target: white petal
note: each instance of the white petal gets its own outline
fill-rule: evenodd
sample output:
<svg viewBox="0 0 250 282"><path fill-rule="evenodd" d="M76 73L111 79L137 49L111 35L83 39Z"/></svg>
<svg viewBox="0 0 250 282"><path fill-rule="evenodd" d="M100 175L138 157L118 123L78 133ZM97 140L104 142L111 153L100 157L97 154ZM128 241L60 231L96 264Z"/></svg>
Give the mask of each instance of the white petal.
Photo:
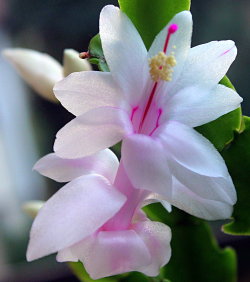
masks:
<svg viewBox="0 0 250 282"><path fill-rule="evenodd" d="M233 207L231 204L226 203L219 200L213 200L201 197L197 194L193 192L174 178L173 181L173 194L171 204L183 210L192 215L208 220L213 220L226 219L230 217L232 213Z"/></svg>
<svg viewBox="0 0 250 282"><path fill-rule="evenodd" d="M14 49L6 49L3 54L14 66L17 70L22 78L39 94L45 98L53 102L57 101L53 93L53 87L57 81L62 80L63 76L62 66L55 59L48 55L34 50L18 48Z"/></svg>
<svg viewBox="0 0 250 282"><path fill-rule="evenodd" d="M167 55L169 55L173 52L176 59L177 63L173 70L174 70L171 82L164 83L164 92L166 92L169 87L174 84L179 75L182 70L184 63L189 51L191 43L192 29L192 14L188 11L184 11L177 14L170 22L157 36L152 44L148 54L149 58L155 56L158 52L163 51L163 49L167 35L169 26L172 24L178 24L178 29L175 33L171 35L168 46L167 51Z"/></svg>
<svg viewBox="0 0 250 282"><path fill-rule="evenodd" d="M236 201L236 193L230 176L228 172L227 168L223 159L210 142L195 130L177 122L170 122L165 126L165 131L160 134L159 137L165 145L165 149L169 154L169 165L173 174L174 174L177 179L201 196L210 199L218 200L218 198L232 204Z"/></svg>
<svg viewBox="0 0 250 282"><path fill-rule="evenodd" d="M100 17L100 35L102 43L103 51L112 75L123 91L130 103L136 105L142 94L143 89L148 78L148 71L145 67L145 64L148 64L147 59L147 51L141 38L138 32L128 17L116 7L110 5L103 8Z"/></svg>
<svg viewBox="0 0 250 282"><path fill-rule="evenodd" d="M149 265L151 256L145 244L138 234L133 230L123 230L121 231L109 231L99 232L93 245L91 252L89 252L87 257L84 253L82 256L82 260L87 271L90 275L92 279L98 279L104 277L137 270L139 267Z"/></svg>
<svg viewBox="0 0 250 282"><path fill-rule="evenodd" d="M93 71L87 71L83 72L73 73L66 78L57 83L54 88L54 93L58 99L66 109L72 113L77 116L82 114L92 109L105 106L118 106L121 104L122 98L121 92L119 88L115 83L110 73L97 72Z"/></svg>
<svg viewBox="0 0 250 282"><path fill-rule="evenodd" d="M168 166L167 158L164 152L165 150L161 143L148 136L140 134L133 134L128 137L123 141L122 150L122 158L124 165L126 171L132 183L135 188L148 190L165 196L170 197L171 195L171 177Z"/></svg>
<svg viewBox="0 0 250 282"><path fill-rule="evenodd" d="M229 88L222 85L218 85L211 90L209 89L204 89L200 87L188 87L181 90L180 92L173 96L171 100L167 104L168 109L169 107L169 112L166 112L166 118L180 122L190 126L195 127L209 122L216 119L221 116L239 107L242 99L235 91Z"/></svg>
<svg viewBox="0 0 250 282"><path fill-rule="evenodd" d="M34 168L36 170L41 174L55 180L59 182L67 182L72 180L82 175L94 173L99 174L107 178L112 183L113 183L119 164L119 162L115 154L109 149L106 149L84 158L76 159L64 159L59 157L54 153L49 154L40 159L35 165Z"/></svg>
<svg viewBox="0 0 250 282"><path fill-rule="evenodd" d="M79 56L79 52L76 51L72 49L65 49L64 52L63 65L63 69L64 75L65 77L74 72L87 71L93 70L90 64L87 59L81 59Z"/></svg>
<svg viewBox="0 0 250 282"><path fill-rule="evenodd" d="M63 187L44 204L34 221L31 229L30 238L27 254L27 260L30 261L47 255L66 248L76 243L90 235L98 229L120 209L126 200L126 197L112 187L105 178L97 175L90 175L77 178Z"/></svg>
<svg viewBox="0 0 250 282"><path fill-rule="evenodd" d="M63 158L81 158L97 152L100 150L110 147L119 142L125 134L130 134L132 130L131 122L127 113L121 109L108 107L103 107L101 108L94 109L74 119L60 130L57 134L54 146L54 150L57 155Z"/></svg>
<svg viewBox="0 0 250 282"><path fill-rule="evenodd" d="M228 40L226 41L213 41L209 43L201 45L191 48L186 61L180 77L175 86L175 91L176 93L181 89L193 85L199 85L205 88L212 88L224 77L235 58L237 53L234 41Z"/></svg>
<svg viewBox="0 0 250 282"><path fill-rule="evenodd" d="M162 223L158 222L153 222L148 220L143 222L140 222L134 225L134 229L146 245L150 253L151 257L151 264L143 267L138 268L138 271L142 272L148 276L156 276L160 273L160 268L166 264L167 264L170 259L171 255L170 241L171 239L171 231L169 227Z"/></svg>

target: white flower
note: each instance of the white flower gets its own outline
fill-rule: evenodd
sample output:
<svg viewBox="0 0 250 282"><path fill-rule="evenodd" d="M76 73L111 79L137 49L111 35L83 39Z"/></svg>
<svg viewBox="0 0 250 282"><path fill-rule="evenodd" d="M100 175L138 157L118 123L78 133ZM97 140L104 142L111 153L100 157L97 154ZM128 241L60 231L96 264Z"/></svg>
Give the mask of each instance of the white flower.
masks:
<svg viewBox="0 0 250 282"><path fill-rule="evenodd" d="M122 158L125 169L134 187L148 190L161 195L170 203L195 215L209 219L228 218L231 214L233 205L236 201L235 189L223 159L210 142L192 128L216 119L240 106L242 100L236 92L218 83L223 77L236 56L236 47L233 41L216 41L190 48L192 28L192 18L190 12L181 12L174 17L167 27L158 34L148 53L139 34L127 16L113 6L106 6L102 11L100 17L100 33L104 54L111 73L91 72L82 72L73 74L55 85L54 92L64 107L77 117L58 132L54 148L57 155L67 158L78 158L92 154L102 149L109 147L122 140Z"/></svg>

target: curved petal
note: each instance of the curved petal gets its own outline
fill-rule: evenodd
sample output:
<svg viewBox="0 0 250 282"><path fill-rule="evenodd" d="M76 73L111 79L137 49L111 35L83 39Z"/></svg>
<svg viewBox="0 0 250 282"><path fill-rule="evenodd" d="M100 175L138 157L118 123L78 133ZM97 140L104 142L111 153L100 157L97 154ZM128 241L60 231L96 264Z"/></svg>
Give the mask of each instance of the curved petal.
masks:
<svg viewBox="0 0 250 282"><path fill-rule="evenodd" d="M123 141L122 150L122 157L124 166L129 178L131 182L135 188L148 190L169 197L171 196L171 176L169 171L167 158L165 152L165 150L161 143L154 139L148 136L140 134L133 134L128 137Z"/></svg>
<svg viewBox="0 0 250 282"><path fill-rule="evenodd" d="M218 198L217 200L212 200L208 198L204 198L195 193L190 189L185 186L176 179L174 177L173 182L173 193L172 197L171 204L188 213L195 216L208 220L213 220L226 219L230 217L232 213L233 207L231 204L226 203L222 201Z"/></svg>
<svg viewBox="0 0 250 282"><path fill-rule="evenodd" d="M94 109L82 115L77 117L61 129L57 134L54 146L54 150L57 155L63 158L81 158L92 154L98 151L112 146L120 141L124 135L132 132L132 125L127 112L117 108L105 107Z"/></svg>
<svg viewBox="0 0 250 282"><path fill-rule="evenodd" d="M147 50L138 32L128 17L116 7L109 5L103 8L100 15L100 35L104 54L112 75L122 89L128 100L132 104L136 104L141 97L143 89L148 78L148 72L144 64L148 64L147 59Z"/></svg>
<svg viewBox="0 0 250 282"><path fill-rule="evenodd" d="M226 41L214 41L191 48L181 74L178 81L175 86L174 92L177 93L181 89L193 85L198 85L204 88L212 88L224 77L235 58L237 53L234 41L228 40Z"/></svg>
<svg viewBox="0 0 250 282"><path fill-rule="evenodd" d="M70 75L56 84L53 90L57 98L66 109L75 115L78 116L92 109L100 107L109 106L117 107L117 106L121 105L122 100L122 96L121 91L114 81L110 73L99 72L93 71L84 71L70 74Z"/></svg>
<svg viewBox="0 0 250 282"><path fill-rule="evenodd" d="M82 175L94 173L99 174L110 180L110 183L113 183L119 164L119 162L115 154L109 149L105 149L85 158L77 159L64 159L59 157L54 153L49 154L40 159L35 165L33 169L37 171L41 174L55 180L59 182L67 182L72 180Z"/></svg>
<svg viewBox="0 0 250 282"><path fill-rule="evenodd" d="M171 249L170 245L171 235L171 231L169 227L162 223L158 222L153 222L149 220L135 224L133 228L144 242L148 249L150 253L151 257L151 262L149 265L141 267L136 270L142 272L148 276L157 276L159 273L161 267L168 263L170 259L171 255Z"/></svg>
<svg viewBox="0 0 250 282"><path fill-rule="evenodd" d="M105 178L97 175L90 175L80 177L67 184L51 197L43 206L39 212L33 223L30 234L30 239L27 252L27 260L29 261L37 259L66 248L80 241L93 233L115 214L116 214L125 202L127 198L112 187Z"/></svg>
<svg viewBox="0 0 250 282"><path fill-rule="evenodd" d="M53 102L57 101L52 90L55 83L63 78L63 73L62 66L52 57L44 53L39 52L34 50L21 48L5 49L3 54L14 66L24 80L39 94L45 98Z"/></svg>
<svg viewBox="0 0 250 282"><path fill-rule="evenodd" d="M167 107L170 111L166 113L166 118L183 123L192 127L195 127L209 122L216 119L221 116L239 107L242 99L235 91L229 88L222 85L218 85L212 90L208 89L204 89L200 87L188 87L183 89L177 94L173 96L171 100L167 103Z"/></svg>
<svg viewBox="0 0 250 282"><path fill-rule="evenodd" d="M99 232L93 244L90 252L85 253L81 252L82 254L79 258L84 264L87 271L90 275L92 279L98 279L104 277L137 270L139 267L144 266L150 264L151 258L150 254L144 242L137 233L133 230L124 230L120 231L103 231Z"/></svg>
<svg viewBox="0 0 250 282"><path fill-rule="evenodd" d="M176 162L190 170L202 175L210 176L215 177L228 177L228 172L224 160L209 140L204 137L192 128L189 127L181 123L173 121L171 121L159 128L158 135L165 147L168 153Z"/></svg>
<svg viewBox="0 0 250 282"><path fill-rule="evenodd" d="M176 24L178 25L178 29L175 33L171 35L168 46L166 54L169 55L173 52L176 59L177 63L174 69L171 82L165 82L163 88L162 92L166 92L169 87L174 84L179 75L183 68L184 63L189 51L191 45L192 27L192 14L188 11L183 11L174 16L174 17L169 23L156 37L151 46L149 50L148 57L150 58L162 51L165 43L168 32L169 25Z"/></svg>

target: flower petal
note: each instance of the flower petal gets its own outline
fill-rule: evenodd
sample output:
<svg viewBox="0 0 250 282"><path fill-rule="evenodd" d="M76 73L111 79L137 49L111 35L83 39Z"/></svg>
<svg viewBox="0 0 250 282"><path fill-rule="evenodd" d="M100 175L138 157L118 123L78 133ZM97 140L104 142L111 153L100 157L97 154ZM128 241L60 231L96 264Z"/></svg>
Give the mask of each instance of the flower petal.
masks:
<svg viewBox="0 0 250 282"><path fill-rule="evenodd" d="M171 82L164 83L164 93L169 86L170 88L170 84L174 84L176 80L183 68L184 63L189 51L191 45L192 27L192 14L188 11L184 11L177 14L169 23L156 37L149 50L148 57L150 58L162 51L165 43L168 32L168 28L173 24L178 24L178 29L175 33L171 35L168 46L166 55L170 55L173 51L177 62L177 64L174 68L174 70Z"/></svg>
<svg viewBox="0 0 250 282"><path fill-rule="evenodd" d="M193 129L183 124L176 122L169 122L159 136L165 146L165 148L169 153L169 163L170 169L177 179L196 193L205 198L216 200L220 199L231 204L236 202L236 192L227 168L223 159L210 142L200 134Z"/></svg>
<svg viewBox="0 0 250 282"><path fill-rule="evenodd" d="M107 178L112 183L113 183L119 164L119 162L115 154L109 149L105 149L85 158L77 159L64 159L59 157L54 153L49 154L40 159L35 165L34 168L36 170L41 174L55 180L59 182L67 182L72 180L82 175L94 173L99 174Z"/></svg>
<svg viewBox="0 0 250 282"><path fill-rule="evenodd" d="M32 225L30 236L30 240L27 252L27 261L34 260L66 248L80 241L93 233L115 214L116 214L125 202L127 198L112 187L104 177L94 175L83 176L76 179L64 186L45 203L39 212Z"/></svg>
<svg viewBox="0 0 250 282"><path fill-rule="evenodd" d="M229 88L222 85L218 85L212 89L214 90L204 89L200 87L188 87L183 89L177 94L173 96L171 100L166 104L169 110L166 114L166 118L180 122L190 126L195 127L209 122L216 119L221 116L239 107L242 99L235 91Z"/></svg>
<svg viewBox="0 0 250 282"><path fill-rule="evenodd" d="M123 91L128 100L132 104L137 104L142 94L143 89L148 78L148 71L144 66L148 64L147 59L147 50L138 32L128 17L116 7L109 5L103 8L100 15L100 35L104 54L112 75Z"/></svg>
<svg viewBox="0 0 250 282"><path fill-rule="evenodd" d="M63 73L62 66L55 59L48 55L34 50L19 48L14 48L12 49L6 49L3 54L14 66L17 70L22 78L39 94L45 98L53 102L57 101L52 90L55 83L63 78Z"/></svg>
<svg viewBox="0 0 250 282"><path fill-rule="evenodd" d="M201 197L196 193L195 193L190 189L185 186L176 179L174 177L173 182L173 193L172 197L171 204L188 213L195 216L208 220L213 220L226 219L230 217L232 213L233 207L232 205L219 200L213 200Z"/></svg>
<svg viewBox="0 0 250 282"><path fill-rule="evenodd" d="M148 136L140 134L133 134L128 137L123 141L122 150L122 157L125 169L129 177L131 182L135 188L148 190L169 197L171 196L171 177L168 166L167 158L164 152L165 150L161 143L154 139Z"/></svg>
<svg viewBox="0 0 250 282"><path fill-rule="evenodd" d="M181 89L193 85L198 85L204 88L212 88L224 77L235 58L237 53L234 41L228 40L226 41L214 41L191 48L186 61L179 80L178 81L175 86L175 94Z"/></svg>
<svg viewBox="0 0 250 282"><path fill-rule="evenodd" d="M57 83L53 89L55 94L58 99L66 109L75 115L78 116L92 109L105 106L113 106L115 107L121 105L122 96L121 91L114 81L110 73L106 73L93 71L85 71L83 72L73 73L66 78Z"/></svg>
<svg viewBox="0 0 250 282"><path fill-rule="evenodd" d="M151 257L151 264L141 267L136 270L142 272L148 276L157 276L159 273L161 267L168 263L171 256L171 249L170 245L171 235L171 231L169 227L162 223L158 222L153 222L149 220L142 222L140 222L134 225L134 229L146 245L150 253Z"/></svg>
<svg viewBox="0 0 250 282"><path fill-rule="evenodd" d="M107 107L103 107L94 109L82 115L77 117L61 129L57 134L54 146L54 150L57 155L63 158L81 158L92 154L98 151L112 146L120 141L124 135L132 132L131 122L127 113L123 110L117 108Z"/></svg>

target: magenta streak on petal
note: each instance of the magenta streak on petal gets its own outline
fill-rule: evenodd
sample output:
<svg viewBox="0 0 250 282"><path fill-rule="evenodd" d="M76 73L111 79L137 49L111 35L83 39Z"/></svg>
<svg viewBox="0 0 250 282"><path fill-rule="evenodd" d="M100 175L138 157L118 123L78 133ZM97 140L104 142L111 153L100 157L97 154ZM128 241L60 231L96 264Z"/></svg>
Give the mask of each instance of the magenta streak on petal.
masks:
<svg viewBox="0 0 250 282"><path fill-rule="evenodd" d="M149 135L150 137L154 132L159 126L159 121L163 111L161 108L158 110L158 115L155 128L153 129Z"/></svg>
<svg viewBox="0 0 250 282"><path fill-rule="evenodd" d="M230 52L235 46L232 47L221 54L220 54L219 58L220 57Z"/></svg>
<svg viewBox="0 0 250 282"><path fill-rule="evenodd" d="M153 86L152 90L150 94L149 99L146 105L143 115L142 119L139 126L139 132L141 131L145 120L148 112L151 106L153 99L155 95L158 84L158 82L155 82ZM178 29L178 25L176 24L171 24L168 29L168 31L167 35L163 49L163 52L166 53L169 43L169 42L171 35L175 33Z"/></svg>

